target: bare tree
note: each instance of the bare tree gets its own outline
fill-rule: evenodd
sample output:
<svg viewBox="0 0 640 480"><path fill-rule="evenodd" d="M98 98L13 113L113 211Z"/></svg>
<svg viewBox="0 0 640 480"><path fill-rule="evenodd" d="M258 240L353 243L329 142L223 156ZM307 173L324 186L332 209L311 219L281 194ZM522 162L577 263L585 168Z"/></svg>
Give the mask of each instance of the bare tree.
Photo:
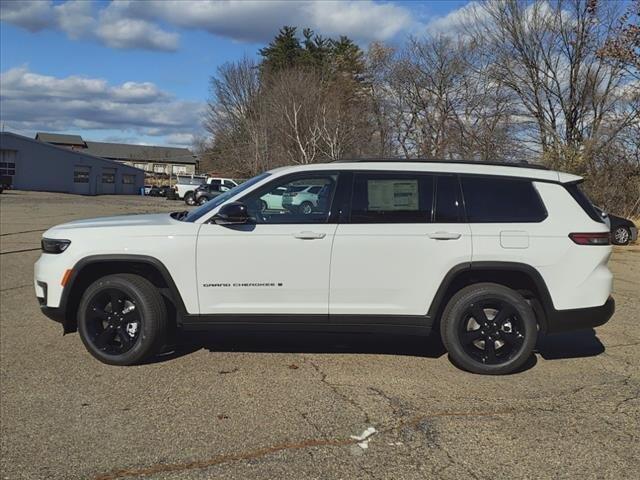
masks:
<svg viewBox="0 0 640 480"><path fill-rule="evenodd" d="M595 0L572 0L536 1L530 4L513 0L480 3L473 21L468 27L473 37L481 39L489 52L494 54L494 78L499 79L519 97L523 113L531 119L536 128L532 140L538 143L544 156L550 161L570 166L576 158L584 158L584 148L601 148L614 137L616 132L602 127L613 116L618 116L617 124L622 128L637 118L637 112L630 112L621 119L618 110L626 80L625 70L620 62L605 61L599 57L598 50L614 32L620 14L618 2L599 2Z"/></svg>

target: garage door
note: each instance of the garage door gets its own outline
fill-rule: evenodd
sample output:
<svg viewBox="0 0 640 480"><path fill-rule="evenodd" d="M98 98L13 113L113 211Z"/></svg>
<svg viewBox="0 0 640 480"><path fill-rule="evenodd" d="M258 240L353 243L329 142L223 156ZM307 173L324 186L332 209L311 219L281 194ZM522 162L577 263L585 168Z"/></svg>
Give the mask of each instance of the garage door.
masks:
<svg viewBox="0 0 640 480"><path fill-rule="evenodd" d="M90 182L91 172L91 167L85 166L81 166L77 165L74 167L73 188L72 192L78 194L82 194L86 195L91 194L91 186Z"/></svg>
<svg viewBox="0 0 640 480"><path fill-rule="evenodd" d="M115 187L116 183L116 168L103 168L102 171L100 187L100 193L105 194L115 194L116 192Z"/></svg>

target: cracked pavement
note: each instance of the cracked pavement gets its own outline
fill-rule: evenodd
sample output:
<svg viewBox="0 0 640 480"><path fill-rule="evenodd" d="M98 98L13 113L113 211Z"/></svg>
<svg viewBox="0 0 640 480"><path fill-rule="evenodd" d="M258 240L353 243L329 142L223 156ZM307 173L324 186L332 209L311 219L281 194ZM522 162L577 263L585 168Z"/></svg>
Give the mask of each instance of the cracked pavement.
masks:
<svg viewBox="0 0 640 480"><path fill-rule="evenodd" d="M220 337L196 333L181 336L179 349L145 365L125 368L102 365L86 352L77 334L62 336L60 326L41 315L32 288L32 267L39 254L37 250L42 229L72 219L126 213L182 210L184 204L153 198L127 197L80 197L60 194L8 191L0 196L0 317L1 442L0 469L4 479L60 478L65 479L262 479L283 478L329 479L360 478L380 479L469 478L636 478L640 467L640 333L637 326L640 303L640 247L615 248L611 262L617 310L611 322L596 330L539 338L537 353L522 372L504 377L485 377L462 372L450 364L438 339L368 335L291 334L227 335ZM370 427L377 429L363 450L353 438Z"/></svg>

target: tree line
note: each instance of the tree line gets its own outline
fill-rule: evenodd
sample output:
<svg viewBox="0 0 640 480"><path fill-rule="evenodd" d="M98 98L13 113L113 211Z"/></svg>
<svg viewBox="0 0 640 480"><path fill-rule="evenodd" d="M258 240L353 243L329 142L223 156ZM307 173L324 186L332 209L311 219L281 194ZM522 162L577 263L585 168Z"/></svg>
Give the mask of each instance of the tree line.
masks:
<svg viewBox="0 0 640 480"><path fill-rule="evenodd" d="M245 178L278 166L368 157L447 159L538 163L584 176L595 203L625 215L640 217L640 0L625 4L595 0L560 0L527 2L505 0L473 4L454 32L411 37L401 45L371 44L364 50L346 36L328 39L307 29L285 26L260 53L260 60L246 58L222 65L211 79L211 94L204 123L209 136L198 145L202 168Z"/></svg>

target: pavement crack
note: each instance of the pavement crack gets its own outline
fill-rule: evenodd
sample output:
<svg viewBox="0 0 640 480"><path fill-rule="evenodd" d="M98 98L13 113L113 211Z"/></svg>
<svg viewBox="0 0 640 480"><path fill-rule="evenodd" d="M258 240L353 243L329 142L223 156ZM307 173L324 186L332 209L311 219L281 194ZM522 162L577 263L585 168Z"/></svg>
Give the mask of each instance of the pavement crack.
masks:
<svg viewBox="0 0 640 480"><path fill-rule="evenodd" d="M350 438L338 438L336 439L311 439L295 443L283 443L248 451L218 455L204 460L166 464L159 464L146 467L120 469L95 476L93 480L115 480L130 477L138 477L158 474L182 472L207 468L233 462L257 459L282 451L297 450L320 447L331 447L353 445L358 441Z"/></svg>
<svg viewBox="0 0 640 480"><path fill-rule="evenodd" d="M330 389L338 396L351 405L357 410L363 414L365 423L370 425L371 421L370 416L368 412L350 396L340 392L337 385L332 383L327 380L327 374L316 363L309 359L303 356L303 361L310 364L314 369L320 376L320 381L324 384Z"/></svg>
<svg viewBox="0 0 640 480"><path fill-rule="evenodd" d="M5 289L0 289L0 292L2 292L20 289L22 288L31 287L34 285L30 283L28 284L13 287L3 288Z"/></svg>

